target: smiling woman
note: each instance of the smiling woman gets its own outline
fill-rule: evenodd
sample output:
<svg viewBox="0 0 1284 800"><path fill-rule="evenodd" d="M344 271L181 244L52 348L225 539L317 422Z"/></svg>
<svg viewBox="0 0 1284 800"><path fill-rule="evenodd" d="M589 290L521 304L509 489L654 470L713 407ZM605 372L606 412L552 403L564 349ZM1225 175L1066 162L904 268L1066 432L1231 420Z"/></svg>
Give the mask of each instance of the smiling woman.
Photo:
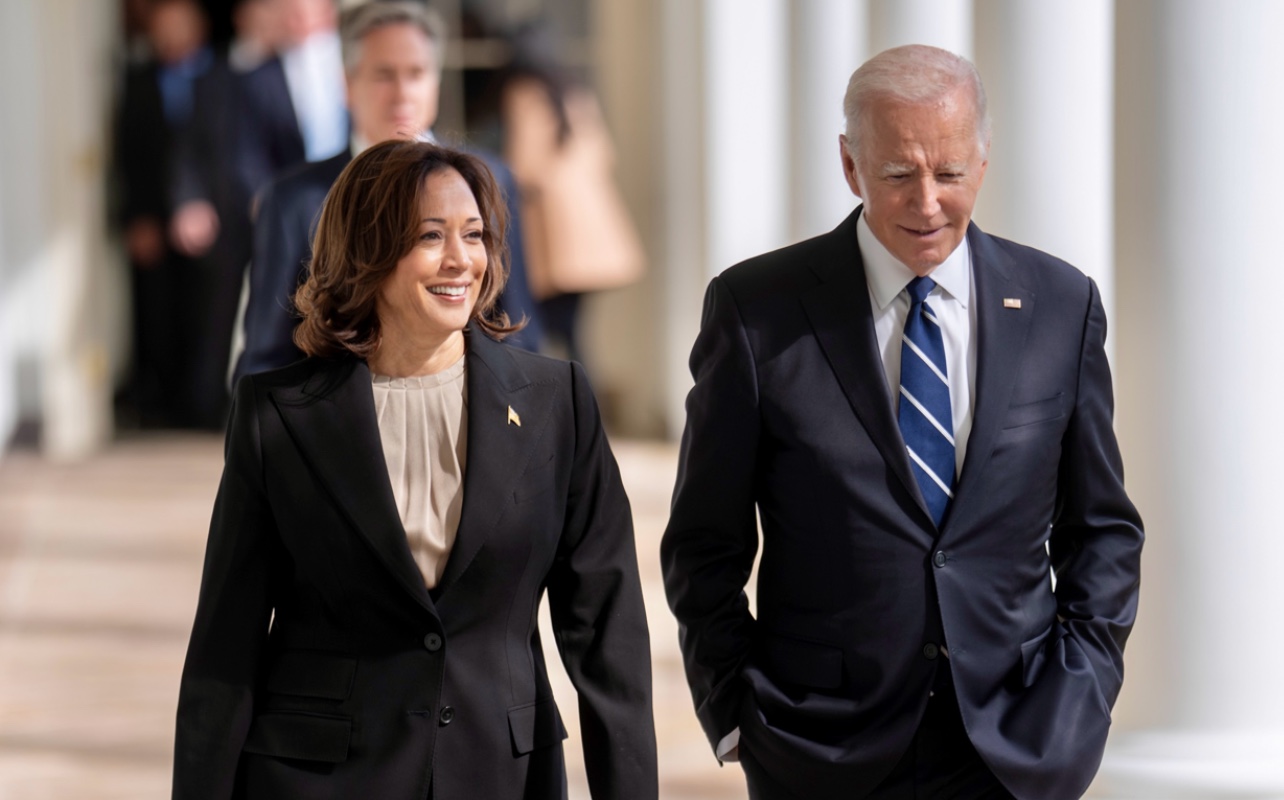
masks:
<svg viewBox="0 0 1284 800"><path fill-rule="evenodd" d="M497 340L520 328L495 307L507 278L507 256L503 246L506 225L505 206L489 170L480 160L461 152L422 143L393 140L371 148L347 166L327 198L318 225L309 279L300 287L294 301L303 318L295 333L295 342L307 355L334 356L344 352L376 359L403 347L426 346L427 298L418 298L431 284L469 286L466 301L452 314L436 320L458 336L444 338L461 344L463 327L471 320ZM409 317L411 305L420 310Z"/></svg>
<svg viewBox="0 0 1284 800"><path fill-rule="evenodd" d="M627 498L582 368L519 350L497 341L516 328L494 307L505 280L503 204L488 169L472 156L423 143L389 140L350 162L325 200L309 278L295 298L304 318L294 335L309 358L283 369L246 376L238 384L179 702L174 798L378 797L555 800L565 797L564 729L550 686L535 618L546 591L561 658L578 693L585 762L593 797L650 800L658 796L648 637Z"/></svg>

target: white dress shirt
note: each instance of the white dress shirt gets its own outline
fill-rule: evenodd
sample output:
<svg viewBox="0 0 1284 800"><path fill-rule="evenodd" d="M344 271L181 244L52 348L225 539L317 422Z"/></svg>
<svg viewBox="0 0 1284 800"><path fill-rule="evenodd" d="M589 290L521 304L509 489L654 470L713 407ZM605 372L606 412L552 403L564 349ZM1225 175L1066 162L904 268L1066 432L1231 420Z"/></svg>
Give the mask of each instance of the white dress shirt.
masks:
<svg viewBox="0 0 1284 800"><path fill-rule="evenodd" d="M971 428L975 393L976 355L976 308L972 301L973 285L970 250L966 238L929 276L937 285L926 300L941 325L951 403L953 431L955 439L956 480L962 469ZM916 274L895 258L877 239L862 214L857 223L857 237L866 275L877 340L893 408L898 408L900 371L903 331L910 304L906 287Z"/></svg>
<svg viewBox="0 0 1284 800"><path fill-rule="evenodd" d="M962 469L971 426L975 392L976 356L976 309L971 300L974 293L970 249L965 237L960 244L929 276L936 284L927 301L941 324L955 440L956 480ZM910 304L906 287L916 274L895 258L876 238L862 213L857 223L858 245L865 270L877 341L893 409L898 408L901 353L904 327ZM738 761L739 727L718 741L715 753L721 761Z"/></svg>
<svg viewBox="0 0 1284 800"><path fill-rule="evenodd" d="M315 162L335 156L349 145L348 117L345 98L345 83L340 41L337 32L327 31L313 34L300 45L282 53L281 60L291 100L304 142L307 162Z"/></svg>

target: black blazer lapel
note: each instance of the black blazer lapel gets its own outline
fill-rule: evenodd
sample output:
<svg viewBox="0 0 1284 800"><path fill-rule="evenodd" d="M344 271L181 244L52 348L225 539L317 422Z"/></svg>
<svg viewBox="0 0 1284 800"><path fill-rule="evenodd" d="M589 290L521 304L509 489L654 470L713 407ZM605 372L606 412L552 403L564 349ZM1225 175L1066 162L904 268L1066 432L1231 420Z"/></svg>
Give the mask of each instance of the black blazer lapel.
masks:
<svg viewBox="0 0 1284 800"><path fill-rule="evenodd" d="M971 250L977 309L977 368L973 421L966 454L955 497L949 508L944 524L948 525L958 520L972 502L985 473L995 440L1007 410L1035 306L1035 294L1017 281L1017 266L973 223L969 228L968 239Z"/></svg>
<svg viewBox="0 0 1284 800"><path fill-rule="evenodd" d="M854 411L886 462L918 503L924 515L930 518L910 466L891 401L885 373L879 354L867 282L857 240L856 223L861 212L859 207L837 228L826 236L824 251L811 267L821 282L802 294L802 304L829 363Z"/></svg>
<svg viewBox="0 0 1284 800"><path fill-rule="evenodd" d="M292 439L340 508L402 586L429 610L435 611L421 575L413 559L395 503L374 409L371 375L365 363L354 358L325 363L302 385L270 390L270 394Z"/></svg>
<svg viewBox="0 0 1284 800"><path fill-rule="evenodd" d="M467 335L468 439L463 504L457 536L441 580L433 593L434 598L443 597L474 560L505 514L512 511L516 488L540 439L544 435L557 391L557 385L533 383L513 357L510 346L498 343L478 331L468 330Z"/></svg>

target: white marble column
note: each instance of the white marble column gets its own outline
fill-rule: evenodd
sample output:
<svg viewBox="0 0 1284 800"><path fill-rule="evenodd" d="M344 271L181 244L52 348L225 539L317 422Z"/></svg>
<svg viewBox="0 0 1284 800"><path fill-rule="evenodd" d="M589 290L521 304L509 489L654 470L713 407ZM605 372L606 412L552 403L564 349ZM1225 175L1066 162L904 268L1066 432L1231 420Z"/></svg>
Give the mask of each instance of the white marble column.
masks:
<svg viewBox="0 0 1284 800"><path fill-rule="evenodd" d="M976 64L986 87L993 124L993 138L987 174L976 212L976 222L989 232L1047 251L1072 263L1097 281L1111 319L1113 288L1113 66L1114 0L976 0Z"/></svg>
<svg viewBox="0 0 1284 800"><path fill-rule="evenodd" d="M44 50L42 71L47 96L58 97L58 102L45 105L43 123L50 161L45 167L50 195L49 228L42 254L50 277L48 302L45 309L50 327L42 348L42 451L52 458L75 459L88 455L107 442L112 434L111 386L113 335L120 327L119 273L113 271L105 231L105 173L108 150L104 122L109 116L112 81L109 71L116 9L104 4L85 4L77 0L52 0L41 4L41 22Z"/></svg>
<svg viewBox="0 0 1284 800"><path fill-rule="evenodd" d="M17 420L16 366L11 343L12 335L5 323L0 322L0 458L4 455ZM6 294L9 288L10 270L4 257L5 249L5 213L4 198L0 195L0 309L6 308ZM0 163L0 184L4 179L4 165ZM4 139L0 138L0 147Z"/></svg>
<svg viewBox="0 0 1284 800"><path fill-rule="evenodd" d="M704 59L706 114L703 146L705 163L707 239L705 273L709 278L740 260L787 244L789 232L789 111L788 16L785 0L705 0Z"/></svg>
<svg viewBox="0 0 1284 800"><path fill-rule="evenodd" d="M699 329L702 291L707 282L705 260L705 182L703 169L705 113L705 76L703 45L705 17L702 4L683 0L661 0L660 41L656 50L661 73L659 150L660 175L657 212L662 232L657 266L661 282L657 312L662 319L662 379L664 390L663 416L668 438L675 439L681 434L685 420L684 399L693 382L687 369L687 358Z"/></svg>
<svg viewBox="0 0 1284 800"><path fill-rule="evenodd" d="M31 379L36 373L41 343L48 326L46 313L49 277L41 255L47 222L45 210L49 205L44 165L48 160L39 113L45 93L41 82L32 75L41 58L40 10L34 0L23 2L0 2L0 195L0 227L4 227L0 248L0 347L5 352L0 364L6 373L0 384L4 388L7 408L4 430L7 435L17 419L33 419L39 416L39 393Z"/></svg>
<svg viewBox="0 0 1284 800"><path fill-rule="evenodd" d="M1221 3L1204 0L1129 0L1118 7L1117 300L1120 428L1130 453L1143 456L1129 464L1132 490L1149 524L1140 624L1157 632L1154 649L1125 681L1162 686L1143 731L1119 731L1109 746L1099 783L1111 796L1135 798L1284 798L1284 693L1281 689L1284 533L1279 506L1284 427L1278 310L1280 189L1284 175L1278 139L1284 127L1284 46L1284 4L1268 0Z"/></svg>
<svg viewBox="0 0 1284 800"><path fill-rule="evenodd" d="M940 47L970 58L973 53L973 0L870 0L871 55L892 47L908 44L925 44Z"/></svg>
<svg viewBox="0 0 1284 800"><path fill-rule="evenodd" d="M791 168L790 233L794 241L827 232L843 220L858 202L843 179L838 140L844 128L842 101L850 75L869 55L868 1L864 0L795 0L790 5L791 124L790 139Z"/></svg>
<svg viewBox="0 0 1284 800"><path fill-rule="evenodd" d="M788 244L790 235L789 130L789 16L785 0L666 0L662 3L663 79L663 135L665 254L664 315L666 319L667 428L676 437L685 422L683 402L692 382L685 366L699 326L701 298L710 278L740 260Z"/></svg>

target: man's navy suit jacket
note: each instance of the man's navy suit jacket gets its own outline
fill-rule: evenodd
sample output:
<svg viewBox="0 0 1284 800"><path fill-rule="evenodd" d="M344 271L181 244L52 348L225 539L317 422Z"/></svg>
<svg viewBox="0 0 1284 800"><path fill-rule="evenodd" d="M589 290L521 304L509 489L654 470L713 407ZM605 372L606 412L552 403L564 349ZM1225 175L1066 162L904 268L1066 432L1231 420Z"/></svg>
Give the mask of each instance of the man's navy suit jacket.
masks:
<svg viewBox="0 0 1284 800"><path fill-rule="evenodd" d="M293 342L293 332L299 320L292 300L295 290L307 278L312 239L326 194L353 156L346 150L332 158L299 166L281 175L264 189L259 201L250 271L250 290L244 322L245 346L234 371L234 381L245 375L285 366L305 357ZM507 201L509 222L506 239L510 254L510 274L499 303L514 321L527 318L528 326L506 341L529 350L537 350L541 335L535 303L527 285L517 189L510 171L493 156L479 155L492 171Z"/></svg>
<svg viewBox="0 0 1284 800"><path fill-rule="evenodd" d="M974 420L957 491L939 530L926 510L909 463L880 357L856 231L859 208L833 232L744 262L712 280L690 363L694 376L671 519L662 544L662 564L699 718L712 744L739 726L742 744L771 775L808 798L858 798L878 784L910 746L946 645L963 722L979 754L1010 792L1022 800L1078 798L1097 772L1122 674L1122 651L1137 610L1142 521L1124 491L1122 466L1112 426L1113 404L1103 308L1094 282L1059 259L970 228L978 337ZM756 519L761 521L762 547L754 615L743 592L759 545Z"/></svg>
<svg viewBox="0 0 1284 800"><path fill-rule="evenodd" d="M239 78L238 97L241 107L237 122L235 147L237 152L235 169L239 180L253 196L283 171L306 162L306 149L281 59L275 56Z"/></svg>

